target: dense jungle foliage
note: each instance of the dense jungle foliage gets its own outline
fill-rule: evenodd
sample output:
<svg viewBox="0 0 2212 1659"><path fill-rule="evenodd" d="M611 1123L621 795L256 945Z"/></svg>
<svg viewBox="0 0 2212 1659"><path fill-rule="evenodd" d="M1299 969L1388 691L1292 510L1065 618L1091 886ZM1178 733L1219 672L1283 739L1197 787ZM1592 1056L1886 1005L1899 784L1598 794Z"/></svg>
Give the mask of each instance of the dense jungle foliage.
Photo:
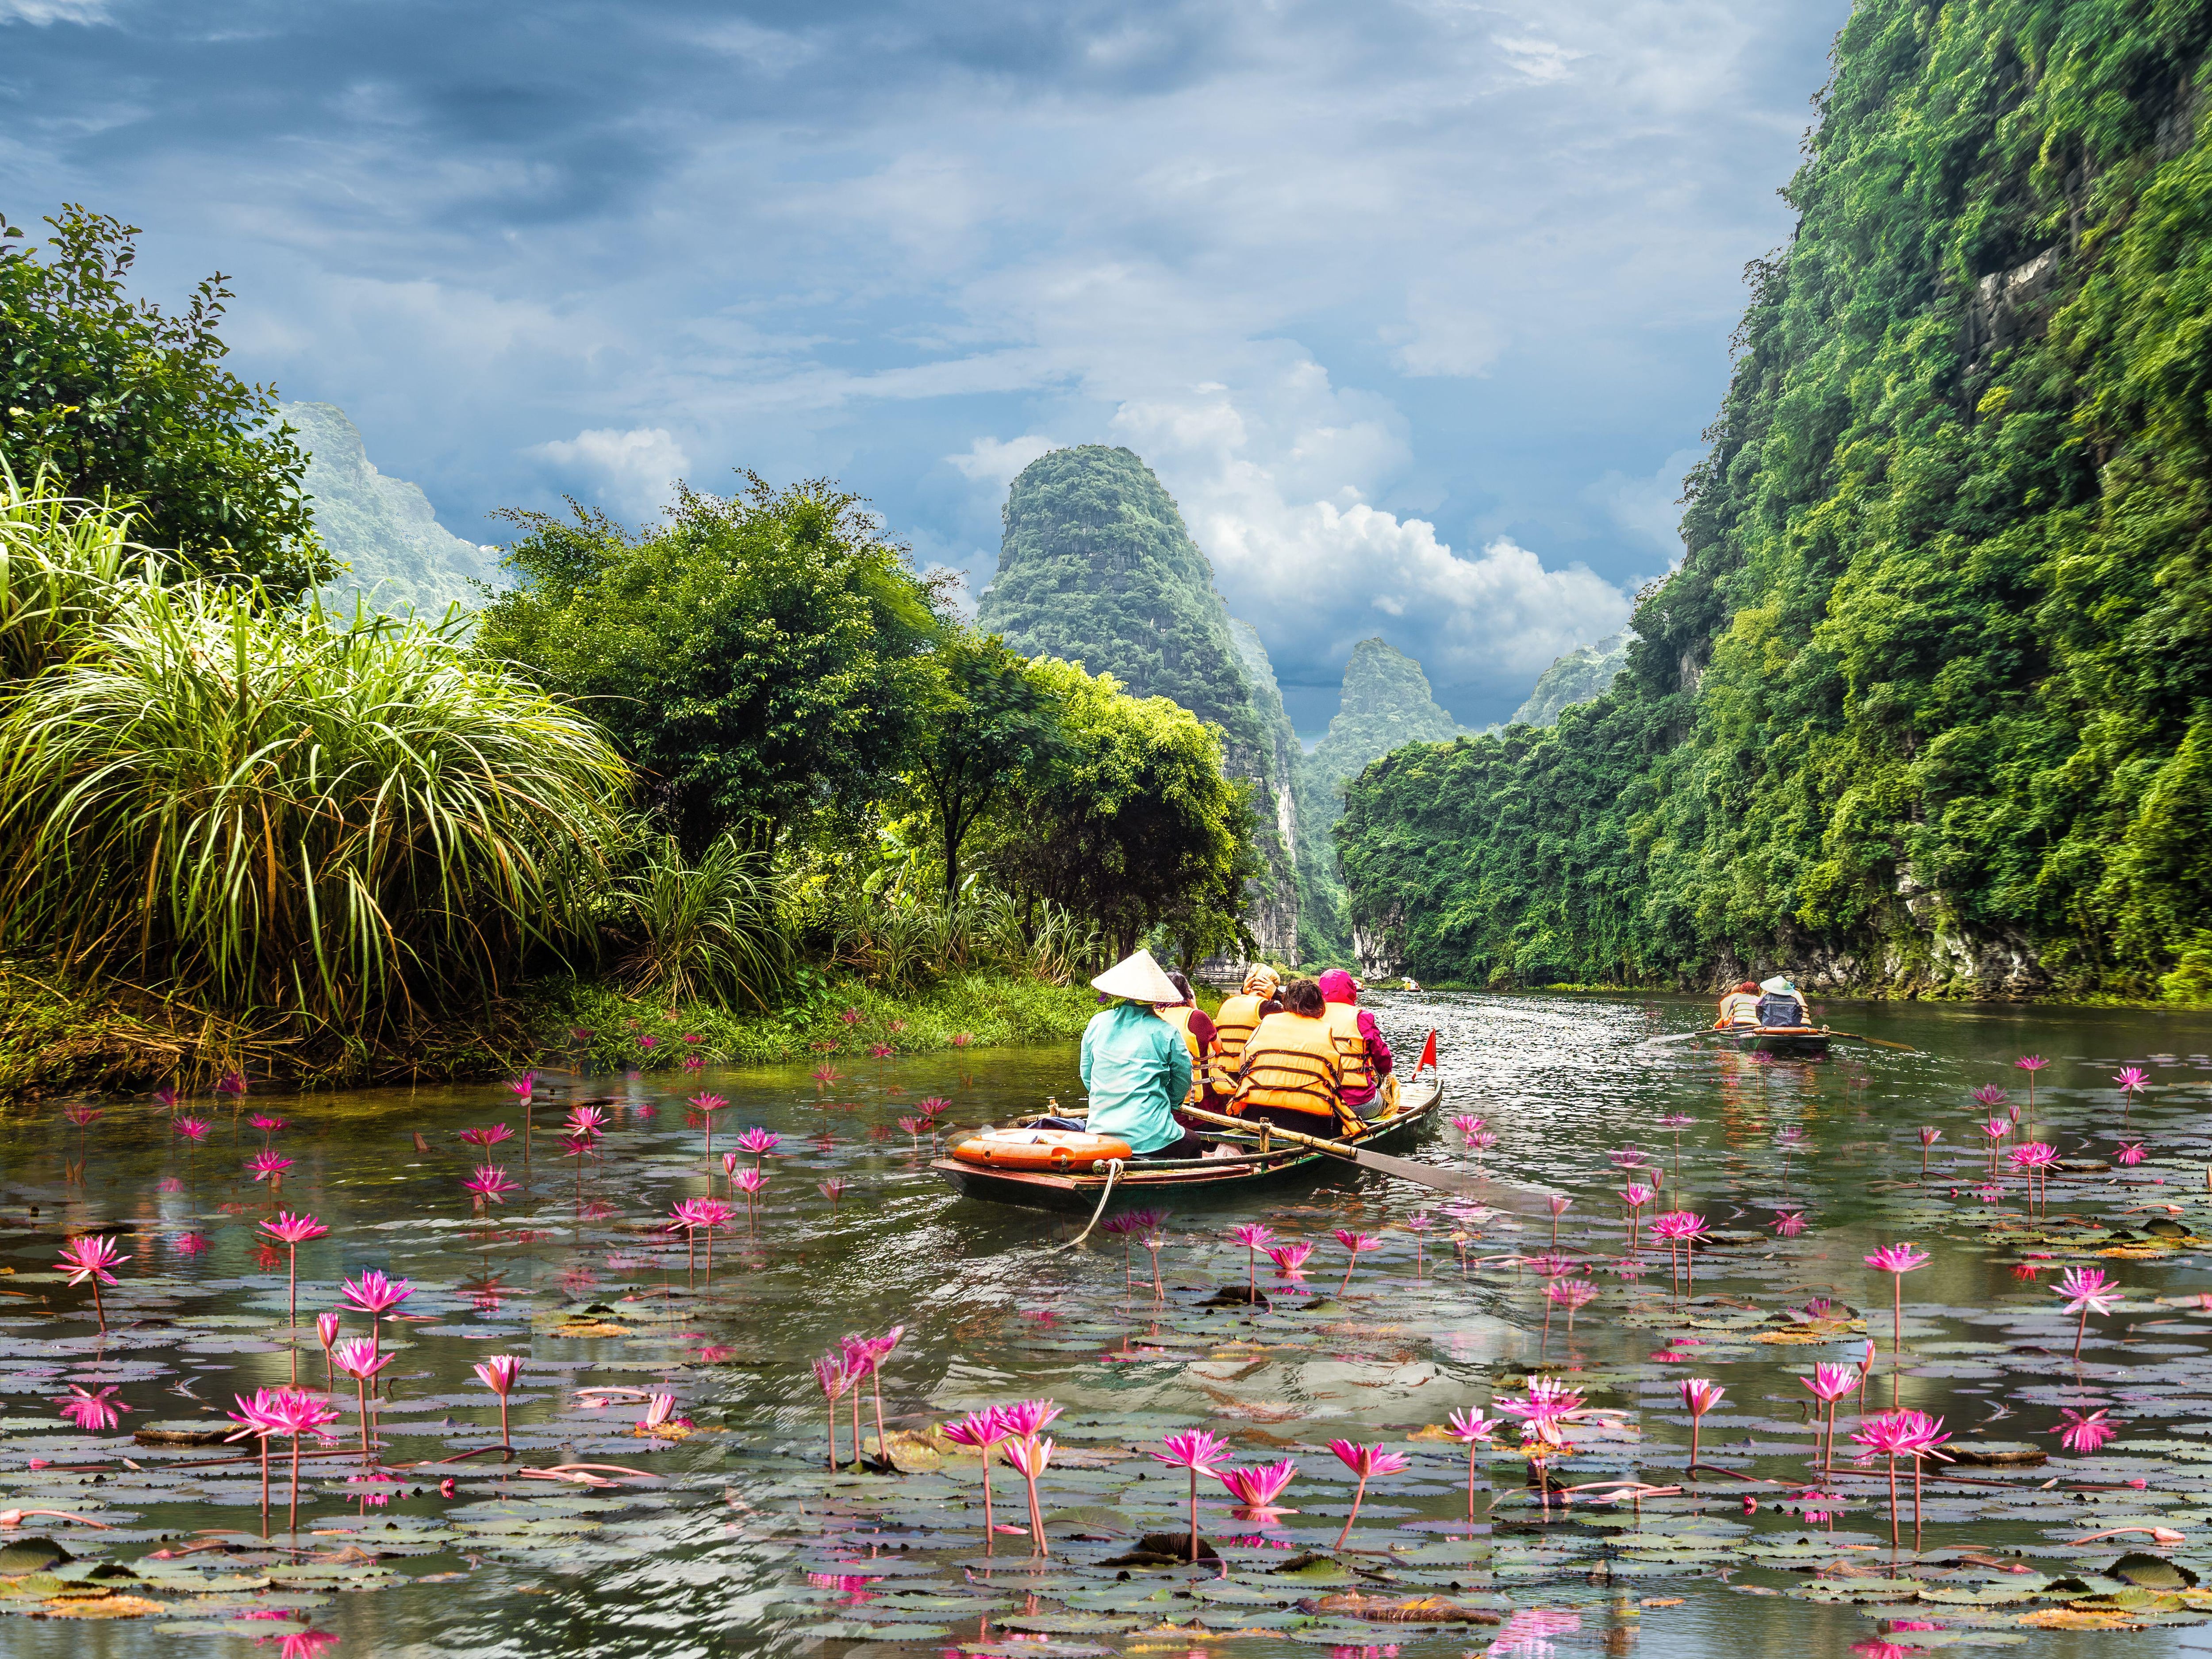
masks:
<svg viewBox="0 0 2212 1659"><path fill-rule="evenodd" d="M1838 40L1817 128L1788 195L1802 216L1790 246L1753 269L1731 386L1686 495L1685 563L1640 600L1627 669L1606 697L1565 713L1557 727L1400 750L1353 785L1340 841L1357 920L1422 978L1488 983L1705 981L1780 963L1832 982L1931 990L2202 996L2212 989L2212 136L2204 59L2212 13L2188 0L1861 0Z"/></svg>
<svg viewBox="0 0 2212 1659"><path fill-rule="evenodd" d="M577 1016L726 1036L748 1055L822 1046L825 1026L969 1041L996 1032L1066 1035L1085 1000L1060 991L1142 939L1174 960L1245 944L1240 921L1258 860L1251 790L1226 772L1220 728L1062 660L1020 655L966 625L864 504L826 479L778 489L753 477L729 499L685 489L662 524L633 531L596 514L522 514L507 567L520 582L475 615L430 620L325 607L313 585L329 573L299 496L301 453L265 417L274 395L225 377L215 289L175 324L125 294L130 232L76 213L58 219L52 259L0 253L0 287L19 380L118 361L109 405L16 407L0 433L0 1025L42 1034L7 1046L0 1087L242 1069L336 1079L506 1066ZM993 990L994 976L1053 991Z"/></svg>

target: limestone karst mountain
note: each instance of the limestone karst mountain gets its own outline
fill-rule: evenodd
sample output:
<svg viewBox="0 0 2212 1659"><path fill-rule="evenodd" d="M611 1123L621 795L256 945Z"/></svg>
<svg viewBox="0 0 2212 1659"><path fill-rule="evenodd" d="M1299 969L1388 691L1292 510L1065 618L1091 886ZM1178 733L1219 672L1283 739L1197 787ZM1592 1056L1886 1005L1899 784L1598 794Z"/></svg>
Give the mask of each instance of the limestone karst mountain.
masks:
<svg viewBox="0 0 2212 1659"><path fill-rule="evenodd" d="M282 405L283 417L298 430L300 444L311 456L305 480L318 532L338 558L349 566L324 592L328 601L349 610L357 593L374 608L394 611L410 609L434 617L453 603L474 607L481 599L471 580L503 586L496 550L455 537L438 523L430 503L417 485L384 475L368 459L361 434L341 409L326 403L302 402Z"/></svg>
<svg viewBox="0 0 2212 1659"><path fill-rule="evenodd" d="M1246 920L1264 955L1294 960L1297 951L1297 826L1291 773L1295 749L1262 648L1256 678L1240 644L1206 557L1190 537L1175 502L1145 463L1127 447L1085 445L1051 452L1031 463L1013 482L1003 514L1005 529L998 570L979 600L978 622L1024 655L1050 654L1113 675L1137 696L1164 696L1223 730L1229 773L1256 782L1261 792L1259 838L1269 867L1257 884Z"/></svg>
<svg viewBox="0 0 2212 1659"><path fill-rule="evenodd" d="M1635 636L1632 629L1626 629L1593 646L1585 645L1555 659L1539 678L1528 698L1516 709L1508 724L1547 727L1556 724L1562 709L1591 702L1608 690L1626 663L1628 647Z"/></svg>

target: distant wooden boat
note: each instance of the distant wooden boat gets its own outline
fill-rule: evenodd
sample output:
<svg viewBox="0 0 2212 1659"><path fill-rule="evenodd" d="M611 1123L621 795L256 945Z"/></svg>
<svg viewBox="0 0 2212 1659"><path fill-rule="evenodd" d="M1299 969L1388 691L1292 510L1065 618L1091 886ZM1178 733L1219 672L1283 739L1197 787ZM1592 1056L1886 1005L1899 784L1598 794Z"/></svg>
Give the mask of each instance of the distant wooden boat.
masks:
<svg viewBox="0 0 2212 1659"><path fill-rule="evenodd" d="M1340 1157L1273 1139L1263 1125L1255 1124L1250 1133L1207 1136L1210 1147L1233 1147L1230 1155L1189 1160L1132 1160L1114 1180L1109 1208L1176 1206L1231 1196L1262 1183L1346 1169ZM1108 1185L1109 1171L1102 1167L1064 1173L1038 1170L1007 1170L972 1164L947 1156L933 1159L930 1167L962 1196L1035 1208L1090 1213L1097 1209ZM1436 1117L1444 1098L1442 1080L1433 1073L1404 1086L1400 1112L1375 1124L1369 1133L1343 1145L1379 1150L1407 1139Z"/></svg>

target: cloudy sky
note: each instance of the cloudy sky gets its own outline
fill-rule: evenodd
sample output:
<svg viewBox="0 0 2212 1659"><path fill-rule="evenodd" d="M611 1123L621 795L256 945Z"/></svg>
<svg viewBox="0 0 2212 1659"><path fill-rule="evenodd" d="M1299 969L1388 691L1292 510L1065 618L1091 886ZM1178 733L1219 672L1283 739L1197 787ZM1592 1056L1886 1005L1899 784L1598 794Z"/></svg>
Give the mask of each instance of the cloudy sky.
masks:
<svg viewBox="0 0 2212 1659"><path fill-rule="evenodd" d="M1007 480L1048 447L1120 441L1150 461L1179 501L1231 604L1269 646L1302 730L1325 725L1352 643L1376 633L1422 659L1454 712L1477 724L1507 714L1554 654L1620 627L1634 590L1674 556L1674 501L1723 387L1743 264L1788 235L1777 188L1791 171L1845 0L1558 0L1516 8L1446 0L931 0L482 3L477 0L0 0L0 210L21 225L76 199L143 226L143 286L165 301L213 268L233 276L234 367L353 415L381 468L422 484L451 530L491 541L490 508L576 495L634 518L653 513L674 476L715 489L743 466L779 480L834 474L870 497L918 556L988 582Z"/></svg>

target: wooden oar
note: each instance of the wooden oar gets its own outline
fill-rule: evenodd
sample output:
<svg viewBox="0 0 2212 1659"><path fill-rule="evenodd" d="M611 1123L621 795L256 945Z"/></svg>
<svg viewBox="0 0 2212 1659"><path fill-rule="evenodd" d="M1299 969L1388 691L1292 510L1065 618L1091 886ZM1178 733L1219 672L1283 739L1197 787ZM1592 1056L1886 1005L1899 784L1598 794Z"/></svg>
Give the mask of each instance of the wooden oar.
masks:
<svg viewBox="0 0 2212 1659"><path fill-rule="evenodd" d="M1705 1028L1686 1033L1644 1039L1638 1046L1653 1046L1692 1040L1702 1037L1735 1035L1730 1031L1717 1028Z"/></svg>
<svg viewBox="0 0 2212 1659"><path fill-rule="evenodd" d="M1496 1192L1496 1184L1474 1176L1368 1150L1355 1145L1308 1135L1271 1125L1267 1133L1273 1138L1349 1160L1358 1165L1452 1194L1474 1195ZM1181 1109L1181 1115L1220 1127L1249 1132L1254 1125L1239 1119L1187 1107Z"/></svg>
<svg viewBox="0 0 2212 1659"><path fill-rule="evenodd" d="M1839 1037L1902 1050L1907 1052L1917 1052L1914 1046L1889 1040L1875 1038L1860 1034L1839 1031L1825 1031L1824 1034L1832 1037Z"/></svg>

